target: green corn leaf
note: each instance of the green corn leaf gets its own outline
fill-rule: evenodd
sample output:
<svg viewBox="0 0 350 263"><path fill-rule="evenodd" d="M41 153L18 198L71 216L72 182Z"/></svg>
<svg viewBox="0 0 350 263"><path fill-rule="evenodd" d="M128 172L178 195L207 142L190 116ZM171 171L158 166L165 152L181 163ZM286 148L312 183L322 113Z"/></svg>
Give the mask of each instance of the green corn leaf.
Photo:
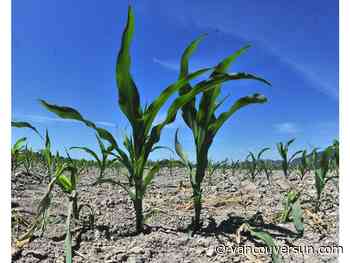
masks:
<svg viewBox="0 0 350 263"><path fill-rule="evenodd" d="M64 119L69 119L76 120L82 122L87 126L91 128L95 129L100 137L101 138L108 141L113 147L117 149L119 148L116 141L111 133L106 130L102 128L98 127L92 122L83 118L83 117L78 111L73 108L51 104L50 104L43 100L39 100L42 105L49 111L54 113L58 116Z"/></svg>
<svg viewBox="0 0 350 263"><path fill-rule="evenodd" d="M278 151L281 156L284 156L285 154L282 142L276 144Z"/></svg>
<svg viewBox="0 0 350 263"><path fill-rule="evenodd" d="M69 179L64 175L60 174L62 175L57 176L57 180L56 182L61 188L64 192L70 193L73 189L70 179Z"/></svg>
<svg viewBox="0 0 350 263"><path fill-rule="evenodd" d="M105 153L106 151L106 149L103 143L99 137L97 136L99 135L95 135L98 142L101 153Z"/></svg>
<svg viewBox="0 0 350 263"><path fill-rule="evenodd" d="M179 129L177 129L175 135L175 150L177 154L180 158L184 164L184 165L188 166L189 163L187 155L183 149L181 144L180 143L178 139L178 135Z"/></svg>
<svg viewBox="0 0 350 263"><path fill-rule="evenodd" d="M304 151L300 150L296 152L289 158L288 163L291 163L297 155L301 154L301 153Z"/></svg>
<svg viewBox="0 0 350 263"><path fill-rule="evenodd" d="M216 66L214 71L212 75L212 77L218 74L224 73L227 72L228 69L231 64L241 55L251 47L251 45L246 45L226 58L222 61Z"/></svg>
<svg viewBox="0 0 350 263"><path fill-rule="evenodd" d="M47 128L46 130L45 137L45 150L46 148L49 152L51 149L51 143L50 139Z"/></svg>
<svg viewBox="0 0 350 263"><path fill-rule="evenodd" d="M211 89L215 88L215 86L221 83L228 81L232 79L241 79L236 74L232 75L228 74L222 74L214 78L208 80L202 81L195 86L195 87L191 89L186 93L178 97L174 101L168 109L166 119L161 123L156 126L152 128L151 135L153 132L153 136L150 137L158 138L159 141L159 135L162 128L166 125L174 121L176 116L177 111L193 99L198 93L207 91ZM203 69L191 74L199 75L209 70L210 69Z"/></svg>
<svg viewBox="0 0 350 263"><path fill-rule="evenodd" d="M250 104L257 103L263 103L267 102L267 98L259 94L252 94L254 95L250 96L243 97L239 99L232 105L230 109L226 112L221 113L215 121L214 123L210 124L209 129L210 130L212 134L216 134L217 132L221 127L230 117L232 115L238 110L241 108Z"/></svg>
<svg viewBox="0 0 350 263"><path fill-rule="evenodd" d="M270 234L269 234L266 232L253 228L250 227L249 230L251 235L257 238L262 241L268 246L272 253L272 262L275 263L280 263L281 261L279 253L274 241Z"/></svg>
<svg viewBox="0 0 350 263"><path fill-rule="evenodd" d="M220 83L216 87L208 91L204 92L199 105L199 109L197 119L198 123L205 123L207 126L212 118L216 108L216 100L219 95L221 91L220 88ZM218 75L225 74L232 62L251 46L247 45L226 58L217 65L210 77L213 78Z"/></svg>
<svg viewBox="0 0 350 263"><path fill-rule="evenodd" d="M189 63L189 59L194 51L196 50L198 45L202 40L204 36L204 35L191 42L191 44L187 47L182 55L181 60L180 67L180 71L178 79L180 79L184 78L188 76ZM195 123L194 122L195 117L197 110L196 112L195 105L195 97L194 97L184 105L183 106L183 110L182 112L183 118L186 123L189 127L194 128ZM190 84L188 83L187 83L181 87L179 91L179 95L183 95L189 92L192 88Z"/></svg>
<svg viewBox="0 0 350 263"><path fill-rule="evenodd" d="M320 169L317 169L315 172L315 184L318 196L320 196L323 191L325 184L323 176L322 178L322 173Z"/></svg>
<svg viewBox="0 0 350 263"><path fill-rule="evenodd" d="M229 99L230 95L228 95L226 96L217 103L216 103L214 111L216 111L227 99L228 97Z"/></svg>
<svg viewBox="0 0 350 263"><path fill-rule="evenodd" d="M151 168L151 169L143 179L143 194L144 194L148 186L152 181L157 172L159 171L160 167L159 165L156 165Z"/></svg>
<svg viewBox="0 0 350 263"><path fill-rule="evenodd" d="M250 157L252 161L254 164L256 162L256 158L254 154L255 153L249 152L247 158L246 157L247 161Z"/></svg>
<svg viewBox="0 0 350 263"><path fill-rule="evenodd" d="M99 183L108 183L113 185L117 185L124 189L128 194L131 199L134 200L136 199L136 195L134 190L133 189L118 181L116 181L110 178L103 178L99 180Z"/></svg>
<svg viewBox="0 0 350 263"><path fill-rule="evenodd" d="M271 149L267 147L265 148L264 148L258 153L257 158L257 159L261 159L262 154L267 151Z"/></svg>
<svg viewBox="0 0 350 263"><path fill-rule="evenodd" d="M296 202L292 204L291 214L293 221L293 223L296 229L299 234L303 234L304 230L303 217L303 212L301 207L299 201L296 201Z"/></svg>
<svg viewBox="0 0 350 263"><path fill-rule="evenodd" d="M118 56L116 66L116 80L118 88L119 94L119 104L121 109L128 119L134 128L139 128L138 124L142 116L142 110L140 104L140 99L138 91L133 79L130 73L131 61L130 54L130 50L131 42L134 30L134 17L132 8L129 5L128 11L128 15L127 24L124 31L122 36L121 47Z"/></svg>
<svg viewBox="0 0 350 263"><path fill-rule="evenodd" d="M92 150L86 147L70 147L70 150L77 149L82 150L89 154L90 155L95 159L99 166L103 165L102 164L101 161L98 156L97 153L96 153Z"/></svg>
<svg viewBox="0 0 350 263"><path fill-rule="evenodd" d="M21 150L24 146L24 142L25 143L27 139L26 137L22 137L18 139L12 147L13 151L17 151Z"/></svg>
<svg viewBox="0 0 350 263"><path fill-rule="evenodd" d="M197 48L199 44L203 39L206 35L207 34L203 34L189 44L183 53L181 59L180 69L179 78L180 79L186 78L188 74L189 70L189 59L193 53Z"/></svg>
<svg viewBox="0 0 350 263"><path fill-rule="evenodd" d="M27 122L13 121L12 120L11 125L12 127L21 128L27 128L31 129L36 133L42 138L42 136L35 127L31 125L31 124Z"/></svg>
<svg viewBox="0 0 350 263"><path fill-rule="evenodd" d="M56 183L60 186L63 191L69 193L74 190L72 184L71 180L64 175L63 173L66 171L71 171L72 173L71 167L66 164L59 164L55 172Z"/></svg>
<svg viewBox="0 0 350 263"><path fill-rule="evenodd" d="M286 143L285 149L286 148L287 150L290 145L291 144L295 141L295 138L294 138L290 140Z"/></svg>
<svg viewBox="0 0 350 263"><path fill-rule="evenodd" d="M158 150L161 150L162 149L170 151L173 155L174 154L173 150L169 147L163 146L156 146L152 148L151 152Z"/></svg>
<svg viewBox="0 0 350 263"><path fill-rule="evenodd" d="M190 74L184 78L180 79L173 84L171 85L162 92L147 109L147 110L143 118L144 118L146 125L146 133L148 132L151 127L154 120L159 111L164 104L170 97L170 96L176 92L187 83L191 80L209 71L211 69L209 68L204 68L206 69L201 69ZM168 118L167 117L168 121L165 125L171 123L176 118ZM192 100L194 96L192 96L183 104L181 106L188 102L191 98ZM181 107L177 107L177 109L179 108Z"/></svg>

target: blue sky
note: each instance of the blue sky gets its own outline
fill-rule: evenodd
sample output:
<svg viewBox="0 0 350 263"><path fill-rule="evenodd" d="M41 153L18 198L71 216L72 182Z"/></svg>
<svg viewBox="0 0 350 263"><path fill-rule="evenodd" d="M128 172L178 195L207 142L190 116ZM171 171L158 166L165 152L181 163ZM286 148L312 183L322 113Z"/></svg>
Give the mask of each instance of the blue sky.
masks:
<svg viewBox="0 0 350 263"><path fill-rule="evenodd" d="M267 79L272 83L272 87L250 81L232 82L224 85L223 92L231 95L221 109L226 109L238 97L258 92L264 94L269 100L267 104L246 107L233 116L224 126L216 138L210 152L210 157L214 159L233 158L244 159L248 151L254 151L267 146L273 149L264 156L271 158L278 158L275 148L276 142L297 138L293 150L315 146L326 147L338 134L338 1L263 1L256 0L246 1L183 1L144 0L131 2L134 8L136 20L136 28L132 46L132 72L139 89L143 103L150 102L168 85L176 80L180 56L187 44L202 33L209 33L191 59L191 70L214 65L221 59L248 43L253 47L231 66L231 72L242 71L254 73ZM66 0L50 1L29 0L24 2L13 1L12 28L12 119L29 121L42 132L48 128L53 141L53 148L61 151L66 147L82 145L97 149L97 144L93 131L79 123L61 120L41 107L37 100L41 98L53 103L77 108L87 119L95 121L115 134L119 139L127 129L128 125L117 104L117 92L114 75L115 62L122 32L126 21L128 1L70 1ZM180 128L181 141L193 159L194 150L191 134L179 115L176 121L163 132L160 144L173 147L175 128ZM42 145L40 139L31 132L24 129L13 129L13 141L21 136L27 136L34 149L39 149ZM152 155L152 159L167 158L171 155L166 151L160 151ZM74 157L87 157L81 153L74 152ZM165 109L160 113L159 120L165 115Z"/></svg>

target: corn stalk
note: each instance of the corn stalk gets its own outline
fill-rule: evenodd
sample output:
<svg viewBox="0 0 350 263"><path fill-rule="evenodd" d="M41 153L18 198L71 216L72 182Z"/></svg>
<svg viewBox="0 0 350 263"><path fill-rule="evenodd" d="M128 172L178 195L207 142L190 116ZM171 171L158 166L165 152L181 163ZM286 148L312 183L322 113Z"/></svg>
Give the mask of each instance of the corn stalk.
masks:
<svg viewBox="0 0 350 263"><path fill-rule="evenodd" d="M281 142L277 143L277 149L282 159L282 169L285 177L288 178L289 176L289 172L291 163L296 156L302 152L301 150L296 152L290 157L288 157L288 153L289 147L295 140L295 138L288 141L288 142L284 144Z"/></svg>
<svg viewBox="0 0 350 263"><path fill-rule="evenodd" d="M240 165L240 161L238 159L237 161L231 160L230 168L231 170L231 177L234 177L236 173L236 172L238 169Z"/></svg>
<svg viewBox="0 0 350 263"><path fill-rule="evenodd" d="M263 83L270 85L270 83L263 79L248 73L227 73L230 64L239 56L249 48L249 46L245 46L220 62L214 69L209 78L193 86L188 82L179 91L179 95L187 95L204 85L209 85L215 87L208 91L204 91L197 109L195 97L187 104L182 107L182 116L186 124L192 131L196 149L196 166L195 175L192 168L190 168L190 180L192 188L195 213L193 221L193 230L196 231L200 228L200 216L202 205L202 191L201 184L205 175L205 171L208 166L208 152L215 136L224 123L236 112L240 109L248 105L256 103L265 103L267 98L259 94L254 94L250 96L241 97L230 107L228 111L224 112L217 116L215 112L227 97L218 102L218 98L221 93L221 84L227 81L247 79L253 80L257 80ZM182 56L180 69L179 80L188 76L189 58L202 39L197 39L187 48ZM188 165L188 160L184 159L185 154L180 152L179 143L176 132L175 141L175 147L179 156L186 165Z"/></svg>
<svg viewBox="0 0 350 263"><path fill-rule="evenodd" d="M333 151L333 147L329 146L322 152L319 158L316 149L312 154L312 167L314 172L315 184L316 192L316 196L315 211L317 212L320 210L322 194L328 181L332 180L333 179L338 177L336 176L328 176L330 171L331 165L330 167Z"/></svg>
<svg viewBox="0 0 350 263"><path fill-rule="evenodd" d="M27 139L24 137L20 138L19 138L11 148L11 169L13 173L15 173L18 167L22 164L24 160L23 156L24 144L25 143Z"/></svg>
<svg viewBox="0 0 350 263"><path fill-rule="evenodd" d="M247 165L248 170L248 174L249 174L252 181L253 183L255 180L256 176L260 174L264 167L263 166L263 161L261 158L264 152L268 151L271 148L263 148L261 151L260 150L256 156L253 152L249 152L248 156L246 158Z"/></svg>
<svg viewBox="0 0 350 263"><path fill-rule="evenodd" d="M294 191L295 190L290 190L289 192L285 194L285 196L283 200L283 210L281 214L281 221L284 223L289 222L287 221L292 220L296 230L301 235L303 234L304 230L303 218L303 214L299 199L300 199L300 192Z"/></svg>
<svg viewBox="0 0 350 263"><path fill-rule="evenodd" d="M302 150L302 155L300 159L300 163L297 166L297 170L300 176L300 180L303 180L304 176L309 172L310 172L311 166L310 162L311 162L309 157L307 156L307 152L305 149L303 152Z"/></svg>

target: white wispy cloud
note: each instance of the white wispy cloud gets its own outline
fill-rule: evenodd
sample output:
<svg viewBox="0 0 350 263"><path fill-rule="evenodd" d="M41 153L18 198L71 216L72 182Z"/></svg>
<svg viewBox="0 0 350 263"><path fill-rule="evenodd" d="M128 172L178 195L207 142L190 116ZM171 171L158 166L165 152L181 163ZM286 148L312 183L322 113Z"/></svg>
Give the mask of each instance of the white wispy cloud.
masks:
<svg viewBox="0 0 350 263"><path fill-rule="evenodd" d="M279 123L274 125L275 130L281 133L294 134L299 132L300 130L296 123L290 122L282 122L284 123Z"/></svg>
<svg viewBox="0 0 350 263"><path fill-rule="evenodd" d="M179 69L179 65L173 61L168 61L159 59L154 57L153 60L153 62L163 67L164 68L169 69L167 70L178 71Z"/></svg>
<svg viewBox="0 0 350 263"><path fill-rule="evenodd" d="M338 68L334 67L327 67L321 62L328 63L326 58L332 58L332 62L336 61L336 56L332 54L333 49L328 50L317 60L309 58L319 57L317 49L311 49L311 47L320 45L325 50L327 46L320 41L321 36L315 36L312 34L305 34L305 32L312 32L315 28L315 23L312 22L312 16L306 19L311 23L305 23L304 20L296 21L290 15L283 7L274 5L273 8L268 8L266 16L255 15L253 19L247 19L252 13L252 9L246 7L246 5L236 5L235 8L240 15L236 16L232 20L232 6L230 1L224 1L220 6L216 5L215 1L209 1L200 4L200 8L195 3L190 5L184 0L168 2L158 0L156 4L162 6L161 10L170 10L161 14L170 18L178 24L187 28L192 27L203 31L210 30L229 35L242 40L257 43L263 48L266 53L279 58L282 63L292 67L297 73L301 74L310 83L309 87L315 89L333 99L338 100L339 96ZM292 20L304 28L303 30L287 30ZM306 41L292 41L287 44L281 40L286 36L295 39L303 39ZM305 12L305 8L298 5L296 9L301 15ZM308 49L310 54L307 57L302 51ZM279 20L285 22L279 24L276 29L276 24ZM323 17L321 22L326 23ZM258 0L252 2L258 4ZM249 35L249 39L244 38ZM151 13L154 10L149 9ZM206 16L202 15L205 12Z"/></svg>

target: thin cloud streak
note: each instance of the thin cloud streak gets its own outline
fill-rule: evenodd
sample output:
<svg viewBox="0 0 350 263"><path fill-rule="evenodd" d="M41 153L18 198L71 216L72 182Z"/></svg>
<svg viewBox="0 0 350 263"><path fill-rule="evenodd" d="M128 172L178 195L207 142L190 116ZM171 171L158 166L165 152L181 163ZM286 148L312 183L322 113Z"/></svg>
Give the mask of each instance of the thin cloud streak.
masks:
<svg viewBox="0 0 350 263"><path fill-rule="evenodd" d="M68 119L56 118L44 116L36 115L19 115L14 117L15 121L17 119L19 120L30 121L38 123L59 122L70 123L78 123L78 121ZM116 124L104 121L95 121L95 123L103 126L112 127L116 127Z"/></svg>
<svg viewBox="0 0 350 263"><path fill-rule="evenodd" d="M274 125L275 130L279 132L279 133L294 134L299 132L300 130L298 126L294 123L290 122L282 122L284 123L279 123Z"/></svg>
<svg viewBox="0 0 350 263"><path fill-rule="evenodd" d="M153 58L153 62L161 66L166 69L173 71L179 71L179 66L178 64L174 62L166 61L155 58Z"/></svg>

